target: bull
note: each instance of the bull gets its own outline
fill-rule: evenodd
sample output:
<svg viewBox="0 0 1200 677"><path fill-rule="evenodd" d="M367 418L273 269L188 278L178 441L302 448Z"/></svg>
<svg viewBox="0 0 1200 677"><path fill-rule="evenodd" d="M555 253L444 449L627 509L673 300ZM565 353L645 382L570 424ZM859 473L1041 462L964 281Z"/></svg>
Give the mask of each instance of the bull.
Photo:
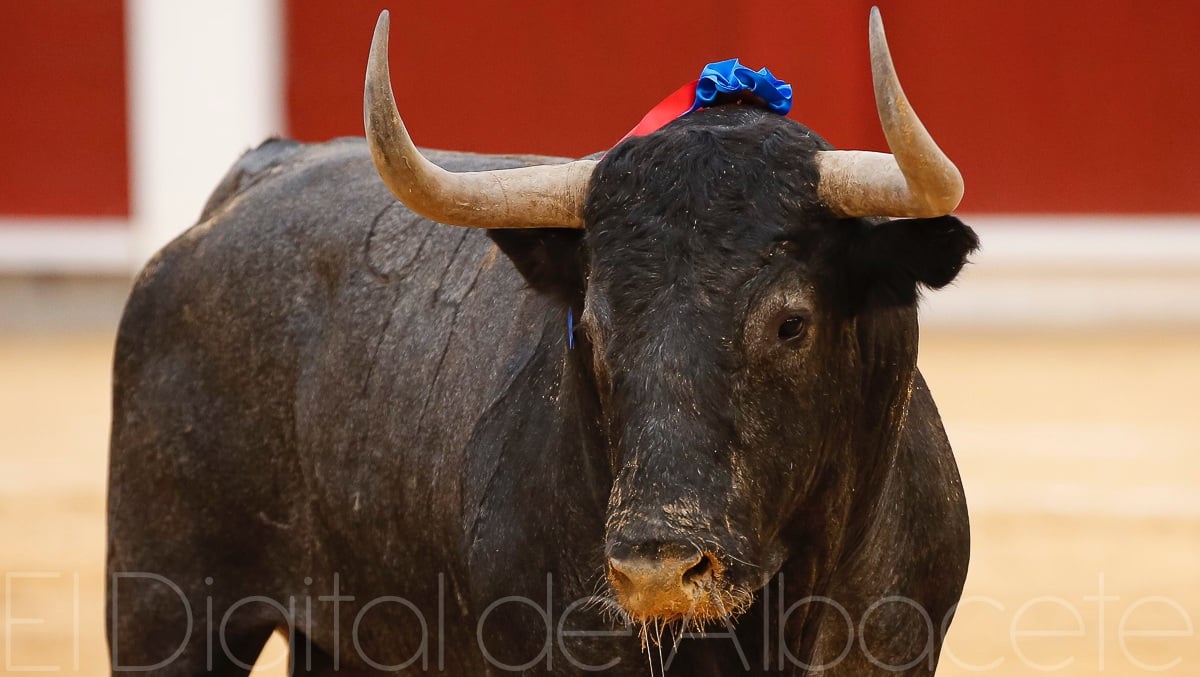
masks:
<svg viewBox="0 0 1200 677"><path fill-rule="evenodd" d="M965 577L969 543L964 495L942 422L916 364L918 293L951 283L978 242L973 231L950 214L962 197L962 178L913 113L896 77L877 10L871 11L870 36L876 103L891 153L835 150L809 128L753 105L718 105L691 113L651 134L627 139L596 160L417 151L396 111L387 64L388 14L379 17L369 61L364 108L367 137L309 145L275 139L244 155L216 188L198 223L160 252L141 272L126 306L116 345L108 509L108 633L114 670L139 669L166 675L245 674L272 632L288 634L293 674L441 671L450 674L895 674L932 674Z"/></svg>

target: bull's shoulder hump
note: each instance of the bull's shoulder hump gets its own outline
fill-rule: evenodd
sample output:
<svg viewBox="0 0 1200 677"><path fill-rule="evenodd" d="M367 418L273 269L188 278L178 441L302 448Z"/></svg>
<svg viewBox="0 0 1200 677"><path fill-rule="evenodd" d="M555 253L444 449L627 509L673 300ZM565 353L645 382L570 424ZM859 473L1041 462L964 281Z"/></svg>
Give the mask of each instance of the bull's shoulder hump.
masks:
<svg viewBox="0 0 1200 677"><path fill-rule="evenodd" d="M204 268L214 271L245 270L245 258L273 262L278 273L284 268L326 266L335 258L354 259L361 251L369 254L392 236L410 244L428 230L431 238L457 242L462 232L447 226L436 226L407 210L390 194L377 173L365 138L345 137L314 144L275 137L244 153L230 168L209 199L198 222L165 247L146 266L134 287L141 288L158 272L177 276L180 268ZM452 172L479 171L570 161L570 159L536 155L496 155L429 149L426 157ZM201 248L207 257L201 262L195 254Z"/></svg>
<svg viewBox="0 0 1200 677"><path fill-rule="evenodd" d="M343 137L320 143L307 143L276 137L265 141L257 147L245 152L226 173L206 203L199 220L201 222L208 220L233 198L270 177L290 174L330 165L340 165L348 162L371 171L370 151L364 137ZM468 152L428 149L423 151L430 160L449 171L480 171L569 162L572 158L527 154L485 154Z"/></svg>
<svg viewBox="0 0 1200 677"><path fill-rule="evenodd" d="M317 265L312 260L296 254L306 251L325 259L371 251L372 246L362 247L367 241L376 246L399 232L406 243L432 227L437 238L456 241L460 233L449 227L434 227L427 221L403 208L389 192L376 172L366 140L361 137L344 137L320 143L307 143L286 139L271 139L246 152L235 162L210 197L198 222L168 245L147 264L134 287L142 287L164 263L175 262L169 268L200 265L192 254L202 245L209 258L203 264L216 270L243 270L241 258L251 256L289 266ZM493 155L429 149L428 158L450 171L481 171L569 161L569 159L534 155Z"/></svg>
<svg viewBox="0 0 1200 677"><path fill-rule="evenodd" d="M208 219L232 198L256 183L276 169L285 164L288 159L304 150L304 144L293 140L280 138L270 138L254 148L245 152L225 174L204 205L199 220L202 222Z"/></svg>

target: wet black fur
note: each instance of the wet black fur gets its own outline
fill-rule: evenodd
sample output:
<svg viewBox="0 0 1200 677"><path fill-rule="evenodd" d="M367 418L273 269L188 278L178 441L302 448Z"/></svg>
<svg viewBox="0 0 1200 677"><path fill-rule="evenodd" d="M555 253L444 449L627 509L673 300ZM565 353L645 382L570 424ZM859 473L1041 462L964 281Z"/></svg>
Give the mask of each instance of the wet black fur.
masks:
<svg viewBox="0 0 1200 677"><path fill-rule="evenodd" d="M968 557L967 516L957 472L935 405L916 367L918 290L949 284L977 243L971 230L952 217L883 222L835 218L816 200L813 153L829 145L801 125L751 107L726 106L691 114L653 135L627 141L607 154L594 175L585 211L588 230L475 231L432 224L399 206L378 179L362 139L307 145L275 140L244 156L217 189L199 223L147 264L127 304L116 351L109 505L109 570L150 572L166 578L188 599L199 626L210 602L217 619L247 596L301 600L294 618L297 673L329 674L333 663L367 674L349 635L349 623L374 597L403 596L434 623L427 647L428 670L485 675L475 627L490 604L512 594L543 601L551 574L555 625L567 603L604 590L604 556L698 544L721 559L723 582L745 593L749 607L736 621L737 642L754 672L805 673L778 660L780 636L789 655L811 665L831 662L847 641L842 619L828 608L806 605L782 629L762 619L774 606L818 594L838 601L863 627L872 658L919 674L933 670L945 619L960 594ZM164 584L110 579L111 626L124 664L153 664L181 645L187 620L177 594ZM419 649L420 627L409 608L394 603L372 606L359 629L358 644L377 663L401 663ZM493 610L483 632L493 656L513 665L538 657L546 631L538 613L511 603ZM740 674L746 670L731 638L680 643L671 675ZM595 664L619 661L607 674L647 675L647 658L636 637L567 641L572 657ZM232 613L225 631L234 654L247 662L285 617L259 601ZM453 170L508 167L544 160L432 152L431 159ZM202 672L209 654L200 626L161 675ZM895 674L873 665L857 645L832 674ZM567 630L622 626L594 606L571 615ZM558 648L525 673L577 674ZM871 604L898 594L928 609L935 634L909 606ZM797 315L805 327L798 339L780 341L779 323ZM575 350L567 349L567 308L582 321ZM343 596L340 634L329 602L335 579ZM244 675L216 646L214 672Z"/></svg>

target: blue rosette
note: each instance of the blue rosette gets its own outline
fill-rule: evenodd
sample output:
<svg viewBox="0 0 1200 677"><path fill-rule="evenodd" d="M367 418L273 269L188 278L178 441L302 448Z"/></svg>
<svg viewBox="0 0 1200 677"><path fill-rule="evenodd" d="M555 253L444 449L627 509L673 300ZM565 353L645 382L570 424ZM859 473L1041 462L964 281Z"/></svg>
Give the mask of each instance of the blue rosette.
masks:
<svg viewBox="0 0 1200 677"><path fill-rule="evenodd" d="M756 97L772 111L784 116L790 111L792 103L792 89L791 85L778 79L765 67L756 71L744 66L735 58L708 64L702 71L696 85L695 100L692 107L688 112L713 105L722 94L735 94L741 92L748 92Z"/></svg>

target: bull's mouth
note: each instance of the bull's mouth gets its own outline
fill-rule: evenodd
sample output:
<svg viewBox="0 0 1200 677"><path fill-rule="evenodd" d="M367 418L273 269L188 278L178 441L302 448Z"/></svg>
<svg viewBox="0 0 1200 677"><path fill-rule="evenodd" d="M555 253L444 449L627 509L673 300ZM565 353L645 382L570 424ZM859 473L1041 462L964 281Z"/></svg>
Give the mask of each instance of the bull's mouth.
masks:
<svg viewBox="0 0 1200 677"><path fill-rule="evenodd" d="M700 628L711 623L727 621L744 612L754 600L753 589L731 582L728 569L714 553L704 552L683 556L665 556L652 559L644 558L609 559L607 576L619 613L631 622L646 627L652 625L660 629L667 625L678 624L685 628ZM643 632L643 641L654 641Z"/></svg>

